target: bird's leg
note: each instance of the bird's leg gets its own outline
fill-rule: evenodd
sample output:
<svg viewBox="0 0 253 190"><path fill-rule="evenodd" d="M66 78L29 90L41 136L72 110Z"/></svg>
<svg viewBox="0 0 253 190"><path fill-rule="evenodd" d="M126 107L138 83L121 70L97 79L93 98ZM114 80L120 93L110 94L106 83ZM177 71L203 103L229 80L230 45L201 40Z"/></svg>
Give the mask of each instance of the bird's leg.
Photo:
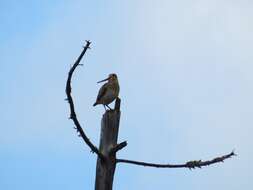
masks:
<svg viewBox="0 0 253 190"><path fill-rule="evenodd" d="M113 110L107 105L105 105L108 109L109 107L109 110Z"/></svg>
<svg viewBox="0 0 253 190"><path fill-rule="evenodd" d="M103 105L106 113L107 110L105 105Z"/></svg>

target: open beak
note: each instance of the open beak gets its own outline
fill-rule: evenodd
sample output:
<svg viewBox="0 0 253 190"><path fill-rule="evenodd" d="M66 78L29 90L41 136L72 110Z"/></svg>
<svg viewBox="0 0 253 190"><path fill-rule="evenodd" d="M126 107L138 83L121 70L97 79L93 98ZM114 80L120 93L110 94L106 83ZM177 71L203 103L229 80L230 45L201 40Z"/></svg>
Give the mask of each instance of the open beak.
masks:
<svg viewBox="0 0 253 190"><path fill-rule="evenodd" d="M109 80L109 77L105 79L97 82L98 83L99 83Z"/></svg>

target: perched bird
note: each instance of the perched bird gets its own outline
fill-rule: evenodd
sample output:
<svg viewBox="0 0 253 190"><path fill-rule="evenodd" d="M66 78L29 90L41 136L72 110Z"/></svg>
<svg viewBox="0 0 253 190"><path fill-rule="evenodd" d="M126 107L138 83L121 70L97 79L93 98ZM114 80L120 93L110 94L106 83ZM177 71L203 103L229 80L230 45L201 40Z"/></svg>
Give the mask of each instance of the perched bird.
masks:
<svg viewBox="0 0 253 190"><path fill-rule="evenodd" d="M119 86L118 79L116 74L110 74L107 78L98 82L99 83L106 81L109 81L103 85L100 89L98 93L97 99L95 103L94 102L93 106L99 105L97 104L102 104L106 111L106 107L108 107L111 111L111 108L107 105L109 104L115 100L118 97L120 88Z"/></svg>

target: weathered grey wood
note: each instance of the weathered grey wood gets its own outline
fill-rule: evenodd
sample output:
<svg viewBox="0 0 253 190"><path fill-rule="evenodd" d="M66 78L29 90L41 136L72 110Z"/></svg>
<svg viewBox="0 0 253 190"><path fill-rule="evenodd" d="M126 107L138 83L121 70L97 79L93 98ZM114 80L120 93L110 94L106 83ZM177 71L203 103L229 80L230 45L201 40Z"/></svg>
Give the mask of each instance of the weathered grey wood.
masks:
<svg viewBox="0 0 253 190"><path fill-rule="evenodd" d="M97 162L96 171L95 190L112 190L113 183L113 179L116 166L116 153L113 153L112 150L117 144L118 135L120 118L120 111L119 109L120 106L116 104L115 108L118 108L118 109L106 111L101 121L101 125L100 144L99 151L103 154L105 159L101 160L98 156Z"/></svg>

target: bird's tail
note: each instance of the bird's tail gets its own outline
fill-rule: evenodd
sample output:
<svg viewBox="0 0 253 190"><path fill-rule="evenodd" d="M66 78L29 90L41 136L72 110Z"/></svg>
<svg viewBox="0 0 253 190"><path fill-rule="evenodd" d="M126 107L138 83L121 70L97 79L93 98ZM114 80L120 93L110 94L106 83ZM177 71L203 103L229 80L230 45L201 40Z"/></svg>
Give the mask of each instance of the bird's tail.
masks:
<svg viewBox="0 0 253 190"><path fill-rule="evenodd" d="M96 102L92 105L95 106L99 103Z"/></svg>

